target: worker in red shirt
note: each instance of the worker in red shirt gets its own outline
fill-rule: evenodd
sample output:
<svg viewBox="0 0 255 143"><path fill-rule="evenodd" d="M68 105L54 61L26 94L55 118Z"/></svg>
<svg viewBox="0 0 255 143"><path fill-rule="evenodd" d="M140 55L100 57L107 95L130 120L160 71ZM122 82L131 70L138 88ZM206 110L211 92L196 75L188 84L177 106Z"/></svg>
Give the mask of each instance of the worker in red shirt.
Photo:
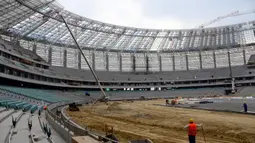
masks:
<svg viewBox="0 0 255 143"><path fill-rule="evenodd" d="M190 119L189 122L190 123L183 128L187 128L188 130L189 143L196 143L196 137L197 131L197 127L201 127L203 125L201 124L195 124L193 119Z"/></svg>

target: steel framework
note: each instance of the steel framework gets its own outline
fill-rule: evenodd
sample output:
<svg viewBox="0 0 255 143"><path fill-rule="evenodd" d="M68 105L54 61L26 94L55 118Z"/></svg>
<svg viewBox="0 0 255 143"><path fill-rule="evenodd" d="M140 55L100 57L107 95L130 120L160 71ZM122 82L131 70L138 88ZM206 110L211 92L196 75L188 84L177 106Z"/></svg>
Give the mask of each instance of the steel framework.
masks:
<svg viewBox="0 0 255 143"><path fill-rule="evenodd" d="M116 71L164 71L187 70L222 67L228 66L228 60L233 65L240 65L245 64L250 55L255 53L254 47L252 46L255 42L254 32L255 26L255 21L246 22L233 25L218 27L199 29L166 30L154 29L145 29L119 26L101 22L82 17L65 10L60 4L53 0L2 0L0 3L0 29L2 37L8 40L19 40L21 45L26 48L34 51L52 65L57 66L62 66L72 68L89 69L85 62L81 57L81 54L76 47L62 20L58 15L59 13L65 18L77 41L82 48L85 55L95 70Z"/></svg>

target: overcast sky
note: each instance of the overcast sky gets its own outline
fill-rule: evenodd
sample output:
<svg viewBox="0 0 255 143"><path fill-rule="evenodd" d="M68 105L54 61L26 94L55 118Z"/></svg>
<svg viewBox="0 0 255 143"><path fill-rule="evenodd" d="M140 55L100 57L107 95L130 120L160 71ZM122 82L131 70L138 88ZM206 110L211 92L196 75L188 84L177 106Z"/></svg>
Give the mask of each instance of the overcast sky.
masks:
<svg viewBox="0 0 255 143"><path fill-rule="evenodd" d="M135 27L146 28L166 29L187 28L196 28L200 25L216 18L230 13L238 10L241 12L251 11L251 10L255 9L255 0L58 0L59 3L64 6L66 10L70 11L88 18L105 22L119 25ZM229 24L233 24L241 22L245 22L255 20L255 13L249 15L227 18L209 26L217 26Z"/></svg>

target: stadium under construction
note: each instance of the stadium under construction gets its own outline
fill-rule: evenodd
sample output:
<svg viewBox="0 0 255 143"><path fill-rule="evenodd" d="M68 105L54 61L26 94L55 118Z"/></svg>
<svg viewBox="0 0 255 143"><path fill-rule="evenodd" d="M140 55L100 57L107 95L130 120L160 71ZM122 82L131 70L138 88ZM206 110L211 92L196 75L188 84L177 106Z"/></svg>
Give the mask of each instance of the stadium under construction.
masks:
<svg viewBox="0 0 255 143"><path fill-rule="evenodd" d="M121 26L93 20L73 13L64 9L64 7L55 0L0 0L0 142L7 143L29 142L48 143L118 142L141 143L145 142L166 143L179 143L187 141L186 131L182 127L190 117L203 124L203 132L198 132L198 142L206 141L210 143L220 142L225 143L255 142L255 126L254 121L255 109L254 90L255 82L255 21L251 21L218 27L207 27L225 18L254 14L255 10L244 12L237 11L217 18L194 29L149 29ZM243 104L248 105L248 109L243 109Z"/></svg>

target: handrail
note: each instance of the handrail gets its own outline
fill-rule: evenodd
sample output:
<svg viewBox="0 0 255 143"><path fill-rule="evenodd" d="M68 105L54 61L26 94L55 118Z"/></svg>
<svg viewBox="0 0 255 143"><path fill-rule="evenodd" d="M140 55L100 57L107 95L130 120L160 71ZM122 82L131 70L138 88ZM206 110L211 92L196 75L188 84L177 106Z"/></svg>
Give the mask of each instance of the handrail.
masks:
<svg viewBox="0 0 255 143"><path fill-rule="evenodd" d="M14 113L18 112L14 110L15 111L13 111L7 115L0 119L0 123L1 123L11 115Z"/></svg>
<svg viewBox="0 0 255 143"><path fill-rule="evenodd" d="M9 131L5 139L4 143L11 143L11 140L13 135L13 131L14 127L12 126L11 126ZM24 114L23 112L20 114L19 115L17 118L17 123L18 125L19 121ZM16 111L14 112L12 112L12 114L16 112L18 112Z"/></svg>

